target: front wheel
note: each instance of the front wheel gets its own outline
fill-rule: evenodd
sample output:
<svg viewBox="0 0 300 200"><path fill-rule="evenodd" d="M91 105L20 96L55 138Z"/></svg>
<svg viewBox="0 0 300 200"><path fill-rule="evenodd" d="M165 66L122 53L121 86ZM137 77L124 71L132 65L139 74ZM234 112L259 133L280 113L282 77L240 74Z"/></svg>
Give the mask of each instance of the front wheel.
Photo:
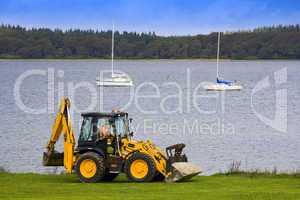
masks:
<svg viewBox="0 0 300 200"><path fill-rule="evenodd" d="M142 153L134 153L133 155L129 157L125 164L125 172L127 176L130 181L139 182L148 182L152 181L156 173L156 169L155 164L152 158L146 154Z"/></svg>
<svg viewBox="0 0 300 200"><path fill-rule="evenodd" d="M92 183L100 181L104 176L105 172L104 159L99 155L93 152L88 152L79 156L79 157L75 165L75 171L81 182Z"/></svg>

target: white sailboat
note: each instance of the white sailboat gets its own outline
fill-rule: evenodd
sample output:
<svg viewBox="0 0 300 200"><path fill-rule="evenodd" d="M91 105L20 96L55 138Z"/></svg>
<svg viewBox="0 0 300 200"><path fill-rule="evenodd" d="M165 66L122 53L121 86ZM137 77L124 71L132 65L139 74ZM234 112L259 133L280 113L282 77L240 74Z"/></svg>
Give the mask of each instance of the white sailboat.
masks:
<svg viewBox="0 0 300 200"><path fill-rule="evenodd" d="M220 40L221 34L222 33L218 32L218 40L217 57L217 74L216 83L212 83L210 84L204 85L204 89L208 90L209 91L218 91L233 90L231 91L237 90L241 90L242 88L242 86L237 84L236 81L233 81L221 79L219 77L219 64L220 46Z"/></svg>
<svg viewBox="0 0 300 200"><path fill-rule="evenodd" d="M100 76L96 80L96 82L97 86L104 87L129 87L133 86L133 82L131 78L127 74L114 72L114 26L113 24L112 37L112 42L111 61L111 77L107 78L104 78L102 81Z"/></svg>

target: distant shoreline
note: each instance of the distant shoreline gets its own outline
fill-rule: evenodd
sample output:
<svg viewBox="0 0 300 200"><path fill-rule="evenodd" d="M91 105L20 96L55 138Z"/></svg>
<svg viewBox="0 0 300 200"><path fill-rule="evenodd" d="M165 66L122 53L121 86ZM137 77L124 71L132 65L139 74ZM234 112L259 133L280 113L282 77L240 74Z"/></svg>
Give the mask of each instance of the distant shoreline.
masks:
<svg viewBox="0 0 300 200"><path fill-rule="evenodd" d="M0 59L62 59L67 60L74 59L110 59L111 55L111 31L75 30L70 29L66 31L58 30L53 30L46 28L37 28L27 29L20 26L6 25L1 24L0 27L1 38ZM212 60L216 59L217 49L217 33L215 32L206 35L184 36L173 36L167 37L159 36L154 33L145 33L127 32L115 32L115 54L116 58L124 60L144 60L167 59L181 60L182 59L191 59ZM237 60L279 60L300 59L300 51L299 47L300 39L300 24L293 25L264 27L246 31L230 32L223 33L221 36L220 49L220 57L224 59Z"/></svg>
<svg viewBox="0 0 300 200"><path fill-rule="evenodd" d="M0 56L0 61L82 61L98 61L96 60L105 61L109 61L112 59L110 58L1 58ZM214 62L217 60L214 58L166 58L168 59L160 58L116 58L113 60L126 61L157 61L161 60L164 61L170 60L177 61L182 61L187 60L192 61L190 60L209 61ZM300 61L300 59L220 59L220 61L224 61L228 62L229 61L233 62L238 61L236 62L243 61Z"/></svg>

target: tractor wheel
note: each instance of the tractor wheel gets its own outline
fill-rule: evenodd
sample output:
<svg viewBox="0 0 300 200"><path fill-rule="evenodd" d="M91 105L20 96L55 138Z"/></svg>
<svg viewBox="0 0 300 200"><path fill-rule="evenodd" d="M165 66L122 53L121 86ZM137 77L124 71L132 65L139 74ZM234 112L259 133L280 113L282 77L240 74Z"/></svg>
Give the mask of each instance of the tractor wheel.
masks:
<svg viewBox="0 0 300 200"><path fill-rule="evenodd" d="M151 182L154 177L156 173L156 169L155 164L152 158L146 154L140 153L134 153L133 155L129 157L125 164L125 172L127 176L130 181L139 182Z"/></svg>
<svg viewBox="0 0 300 200"><path fill-rule="evenodd" d="M102 181L108 181L106 182L111 181L112 181L120 174L116 173L111 173L107 172L102 179Z"/></svg>
<svg viewBox="0 0 300 200"><path fill-rule="evenodd" d="M99 155L93 152L88 152L79 156L79 157L75 165L75 171L81 182L92 183L100 181L104 176L105 172L104 159Z"/></svg>

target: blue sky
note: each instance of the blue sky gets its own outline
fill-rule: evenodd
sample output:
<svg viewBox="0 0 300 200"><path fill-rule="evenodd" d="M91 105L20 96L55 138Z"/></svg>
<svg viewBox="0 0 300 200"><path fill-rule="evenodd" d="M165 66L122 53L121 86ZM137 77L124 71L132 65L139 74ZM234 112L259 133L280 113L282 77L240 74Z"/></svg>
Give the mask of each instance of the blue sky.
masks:
<svg viewBox="0 0 300 200"><path fill-rule="evenodd" d="M18 24L27 27L43 27L67 29L73 28L107 30L111 28L112 21L114 21L116 28L121 31L125 30L130 31L144 32L153 31L160 35L192 35L204 33L208 33L212 31L228 31L242 29L249 29L260 26L278 24L291 24L300 23L300 0L195 0L0 0L0 23L9 24Z"/></svg>

